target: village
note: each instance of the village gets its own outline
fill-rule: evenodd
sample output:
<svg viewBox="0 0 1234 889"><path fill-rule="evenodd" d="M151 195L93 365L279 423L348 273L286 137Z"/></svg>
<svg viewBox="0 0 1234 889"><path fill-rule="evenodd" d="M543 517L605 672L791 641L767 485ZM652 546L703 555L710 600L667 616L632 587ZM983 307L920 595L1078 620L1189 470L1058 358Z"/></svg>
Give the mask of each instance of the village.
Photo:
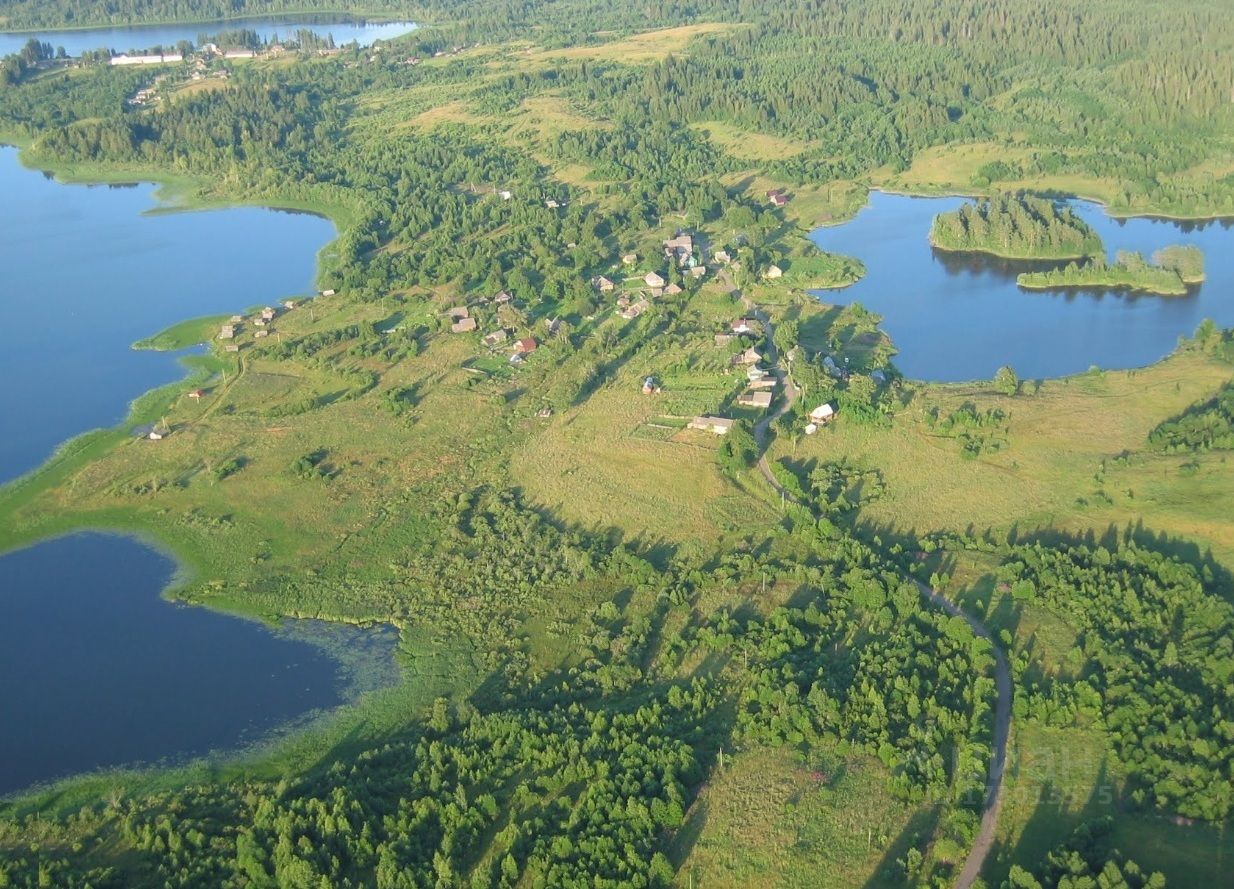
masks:
<svg viewBox="0 0 1234 889"><path fill-rule="evenodd" d="M672 392L662 373L646 373L635 396L660 401L665 411L646 423L649 427L725 436L740 419L755 424L790 409L798 391L773 350L769 320L733 288L731 275L741 267L734 250L723 247L712 250L692 232L680 231L661 243L650 259L631 251L614 260L611 270L590 279L599 309L585 320L594 332L608 319L622 327L634 325L664 302L684 297L707 281L744 311L720 325L709 337L718 355L712 362L721 369L713 396L700 399L711 402L711 410L681 415L681 406L698 402L700 390ZM480 380L504 380L544 352L543 344L556 342L569 328L556 314L535 319L527 304L508 289L487 295L476 295L437 310L436 319L428 328L448 337L460 337L475 344L473 358L463 360L462 369ZM279 335L276 322L300 304L290 298L279 304L232 316L218 328L215 338L223 354L236 354ZM827 401L811 406L803 434L810 435L836 418L836 407ZM783 271L772 262L759 270L760 280L776 281ZM148 438L158 441L171 432L166 423L151 429ZM541 420L553 416L553 406L545 405L536 412ZM837 378L843 374L829 355L825 365ZM200 401L209 392L197 388L188 396ZM768 201L784 200L782 192L768 192ZM335 290L320 291L318 298L334 297ZM513 199L510 191L497 192L501 200Z"/></svg>

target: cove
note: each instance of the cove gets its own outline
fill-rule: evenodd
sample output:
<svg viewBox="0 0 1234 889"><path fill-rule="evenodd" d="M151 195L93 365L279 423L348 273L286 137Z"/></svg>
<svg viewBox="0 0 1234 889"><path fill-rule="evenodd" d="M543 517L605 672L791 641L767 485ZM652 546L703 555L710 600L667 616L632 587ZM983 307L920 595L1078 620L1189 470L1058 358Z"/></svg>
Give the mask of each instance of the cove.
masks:
<svg viewBox="0 0 1234 889"><path fill-rule="evenodd" d="M118 766L174 761L259 741L274 729L336 705L366 687L391 681L382 671L397 670L391 655L398 636L393 629L374 631L344 625L289 621L280 629L161 599L159 594L173 579L176 565L168 557L131 538L82 532L0 556L0 796L72 774ZM323 646L350 648L353 670L344 670ZM357 661L379 665L362 675Z"/></svg>
<svg viewBox="0 0 1234 889"><path fill-rule="evenodd" d="M335 236L332 224L320 217L252 208L152 214L154 185L125 187L65 185L20 165L15 148L0 148L0 379L0 415L5 433L0 439L0 483L37 468L64 440L90 429L114 425L125 417L129 402L146 391L184 376L175 355L130 349L132 343L185 319L210 314L228 314L312 289L317 251Z"/></svg>
<svg viewBox="0 0 1234 889"><path fill-rule="evenodd" d="M0 57L17 52L32 38L56 47L64 47L68 55L76 57L85 52L106 48L118 52L134 49L145 49L155 46L173 46L180 40L198 41L199 36L243 29L256 32L262 39L268 41L277 36L287 37L299 30L307 30L323 37L330 35L339 47L354 41L361 46L370 46L374 41L392 39L414 30L416 26L409 22L369 22L358 20L345 21L317 16L307 16L302 18L276 18L242 19L191 24L178 24L22 32L0 32Z"/></svg>
<svg viewBox="0 0 1234 889"><path fill-rule="evenodd" d="M899 350L894 363L909 378L946 382L990 379L1001 365L1011 365L1022 378L1050 378L1080 373L1094 365L1111 370L1149 365L1170 353L1181 336L1190 335L1206 317L1223 326L1234 326L1234 220L1186 222L1152 218L1113 219L1096 203L1074 200L1069 204L1101 237L1111 258L1117 250L1137 250L1146 255L1171 244L1196 244L1205 254L1207 279L1183 297L1132 296L1109 291L1024 291L1014 281L1021 270L1044 267L1039 263L1012 262L978 254L949 254L934 250L926 241L934 215L960 207L963 197L926 198L871 192L868 204L849 222L814 230L810 238L823 250L857 257L867 266L867 276L845 290L819 292L824 303L858 303L883 316L882 326Z"/></svg>

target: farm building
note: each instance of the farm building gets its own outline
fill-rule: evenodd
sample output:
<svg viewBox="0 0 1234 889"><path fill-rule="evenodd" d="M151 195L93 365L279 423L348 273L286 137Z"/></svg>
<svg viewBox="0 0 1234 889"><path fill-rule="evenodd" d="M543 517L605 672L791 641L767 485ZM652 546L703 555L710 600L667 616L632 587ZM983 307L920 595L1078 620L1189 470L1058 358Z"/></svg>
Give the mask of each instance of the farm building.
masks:
<svg viewBox="0 0 1234 889"><path fill-rule="evenodd" d="M469 317L462 317L452 323L450 329L452 333L462 333L475 331L477 327L476 319Z"/></svg>
<svg viewBox="0 0 1234 889"><path fill-rule="evenodd" d="M736 365L754 365L762 361L763 357L757 350L751 347L734 357L733 362Z"/></svg>
<svg viewBox="0 0 1234 889"><path fill-rule="evenodd" d="M810 419L815 422L821 424L825 424L835 417L836 411L830 403L825 403L817 407L810 412Z"/></svg>
<svg viewBox="0 0 1234 889"><path fill-rule="evenodd" d="M782 190L778 189L767 190L766 195L771 204L777 208L785 206L788 202L788 198Z"/></svg>
<svg viewBox="0 0 1234 889"><path fill-rule="evenodd" d="M689 423L687 428L699 430L708 431L718 435L723 435L728 433L732 427L734 420L727 418L705 415L694 418Z"/></svg>
<svg viewBox="0 0 1234 889"><path fill-rule="evenodd" d="M765 390L759 391L747 390L738 397L737 403L742 406L753 407L763 409L769 408L772 400L772 393Z"/></svg>
<svg viewBox="0 0 1234 889"><path fill-rule="evenodd" d="M645 299L641 299L620 310L619 314L623 319L630 320L637 318L649 308L650 304Z"/></svg>

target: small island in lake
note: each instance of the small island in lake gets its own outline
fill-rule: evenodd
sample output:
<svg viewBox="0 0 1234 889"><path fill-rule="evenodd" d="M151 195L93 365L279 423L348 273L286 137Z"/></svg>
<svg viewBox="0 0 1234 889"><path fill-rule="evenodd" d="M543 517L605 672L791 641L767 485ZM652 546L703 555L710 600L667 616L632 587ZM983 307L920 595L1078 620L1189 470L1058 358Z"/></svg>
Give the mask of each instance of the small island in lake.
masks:
<svg viewBox="0 0 1234 889"><path fill-rule="evenodd" d="M955 211L940 214L935 217L929 237L930 243L937 249L955 252L981 252L1008 259L1082 259L1100 255L1103 249L1101 239L1094 230L1068 207L1051 200L1023 194L1004 194L961 206Z"/></svg>
<svg viewBox="0 0 1234 889"><path fill-rule="evenodd" d="M1022 289L1045 290L1064 288L1090 288L1122 290L1168 296L1180 296L1188 294L1188 286L1204 280L1204 262L1202 252L1197 247L1176 245L1155 252L1150 263L1138 252L1120 251L1112 264L1099 257L1085 264L1070 263L1064 267L1045 271L1021 273L1017 278L1017 283Z"/></svg>

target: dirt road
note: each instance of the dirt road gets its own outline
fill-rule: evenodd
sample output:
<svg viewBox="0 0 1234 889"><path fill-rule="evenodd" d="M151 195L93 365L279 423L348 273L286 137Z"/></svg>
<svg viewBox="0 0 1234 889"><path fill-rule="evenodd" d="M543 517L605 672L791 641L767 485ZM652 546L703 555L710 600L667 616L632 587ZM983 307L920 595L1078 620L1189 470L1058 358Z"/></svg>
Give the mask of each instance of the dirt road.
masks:
<svg viewBox="0 0 1234 889"><path fill-rule="evenodd" d="M1012 689L1008 661L986 626L978 619L941 594L913 578L907 578L916 585L925 600L949 614L966 620L975 635L991 641L995 662L996 699L994 717L992 754L987 781L986 797L979 829L964 865L954 885L955 889L969 889L977 879L994 843L1002 797L1002 785L1011 718ZM749 313L763 324L766 332L766 358L772 372L780 381L784 395L776 409L768 414L754 426L753 433L761 451L765 451L771 423L790 410L800 394L780 361L774 342L774 327L769 317L743 295L741 300ZM761 473L769 485L786 500L797 501L775 479L764 453L758 464Z"/></svg>

